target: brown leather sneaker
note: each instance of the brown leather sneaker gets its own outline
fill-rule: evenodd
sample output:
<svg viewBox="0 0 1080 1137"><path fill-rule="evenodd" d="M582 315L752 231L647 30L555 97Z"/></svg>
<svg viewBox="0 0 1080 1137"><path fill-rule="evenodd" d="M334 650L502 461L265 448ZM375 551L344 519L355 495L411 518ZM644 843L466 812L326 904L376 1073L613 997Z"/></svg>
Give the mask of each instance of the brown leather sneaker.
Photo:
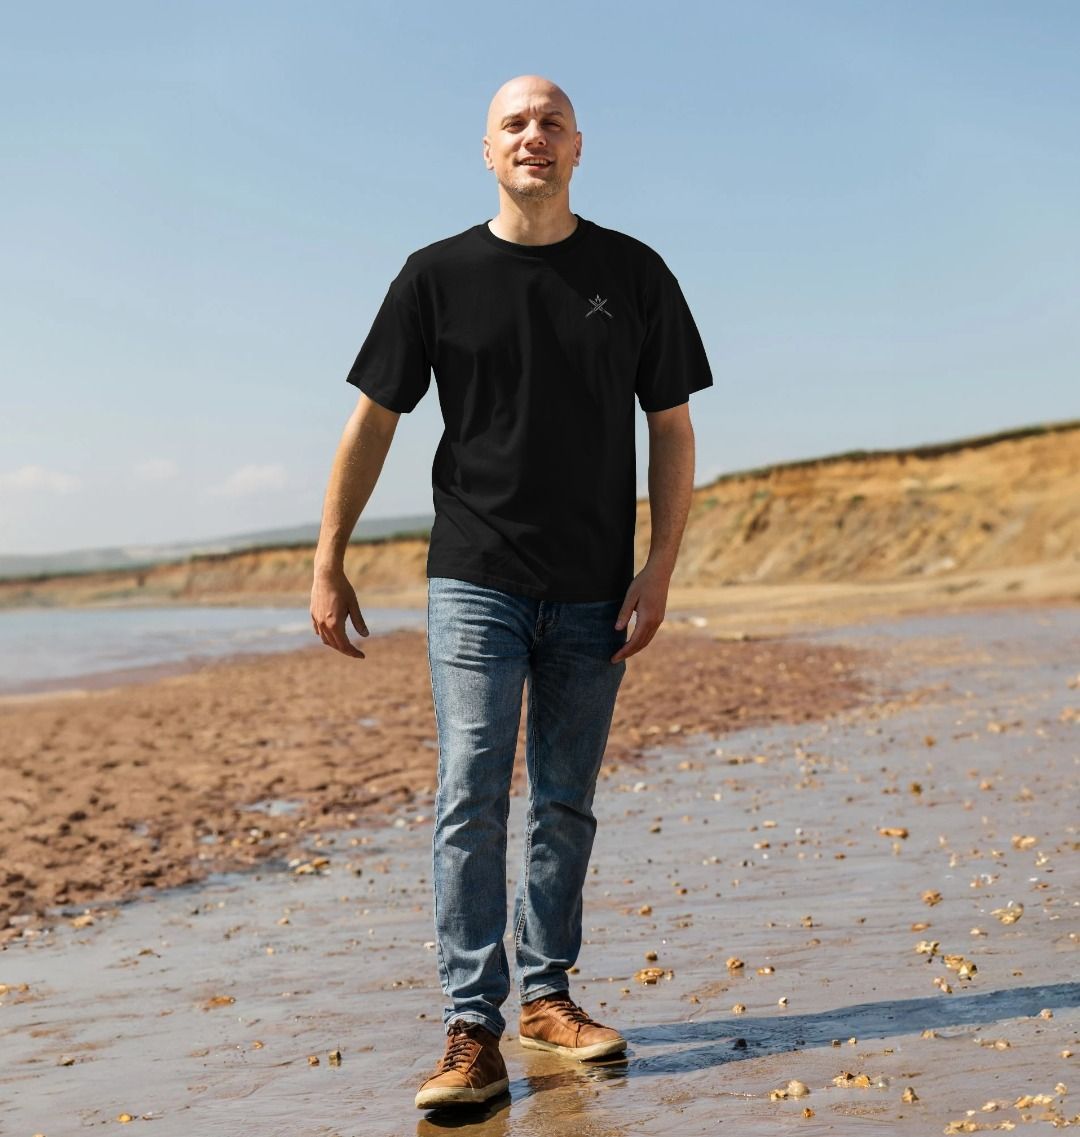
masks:
<svg viewBox="0 0 1080 1137"><path fill-rule="evenodd" d="M568 994L561 993L544 996L522 1005L520 1018L519 1039L523 1047L555 1052L565 1056L581 1060L611 1055L625 1050L627 1043L616 1029L599 1024L571 1000Z"/></svg>
<svg viewBox="0 0 1080 1137"><path fill-rule="evenodd" d="M445 1051L434 1073L423 1082L415 1099L415 1106L423 1109L483 1102L506 1091L509 1084L506 1068L499 1047L499 1041L493 1033L476 1023L460 1019L450 1023Z"/></svg>

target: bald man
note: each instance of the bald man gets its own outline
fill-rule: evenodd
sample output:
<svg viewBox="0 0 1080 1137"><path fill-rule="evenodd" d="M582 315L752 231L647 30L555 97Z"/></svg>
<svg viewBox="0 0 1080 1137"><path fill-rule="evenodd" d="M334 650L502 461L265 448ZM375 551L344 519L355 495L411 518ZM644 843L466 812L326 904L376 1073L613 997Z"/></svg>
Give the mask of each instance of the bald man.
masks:
<svg viewBox="0 0 1080 1137"><path fill-rule="evenodd" d="M361 392L335 457L315 560L311 613L316 635L347 656L366 658L345 631L347 616L362 637L369 633L343 564L346 545L377 480L401 414L413 411L435 374L444 428L431 468L435 517L428 550L428 656L439 747L432 856L437 967L444 994L445 1053L414 1099L421 1109L484 1102L507 1091L509 1077L498 1045L506 1024L500 1009L512 986L506 948L506 854L509 795L524 689L527 693L526 748L529 803L512 929L522 1046L581 1060L621 1056L627 1042L616 1029L598 1023L570 998L568 977L582 945L582 894L597 824L591 805L625 661L648 646L662 621L693 487L694 447L688 396L713 384L706 352L678 282L658 253L644 243L570 212L569 185L583 148L574 108L557 84L529 74L504 83L490 103L482 155L498 184L498 215L410 254L390 286L346 380ZM647 563L634 575L636 503L635 401L648 418L651 533Z"/></svg>

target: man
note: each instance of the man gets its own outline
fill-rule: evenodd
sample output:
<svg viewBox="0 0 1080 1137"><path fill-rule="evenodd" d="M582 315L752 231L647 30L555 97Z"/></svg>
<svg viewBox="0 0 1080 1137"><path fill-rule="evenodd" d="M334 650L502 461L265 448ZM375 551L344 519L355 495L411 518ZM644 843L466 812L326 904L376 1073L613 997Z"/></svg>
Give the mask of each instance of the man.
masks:
<svg viewBox="0 0 1080 1137"><path fill-rule="evenodd" d="M504 84L491 100L482 152L500 187L498 216L412 253L392 283L347 379L362 392L334 460L315 561L311 611L316 634L345 655L366 657L346 636L346 615L363 637L369 633L342 564L347 542L378 477L400 415L414 409L435 374L445 428L432 465L435 519L428 554L428 655L440 750L432 853L437 963L445 995L446 1052L415 1098L420 1108L484 1101L507 1090L508 1078L499 1047L511 977L503 941L506 925L506 822L523 689L527 685L526 757L530 806L513 924L521 1045L582 1059L621 1053L627 1044L616 1029L596 1023L569 995L568 975L582 944L582 894L596 826L591 803L626 660L649 644L661 623L693 486L694 442L688 396L713 384L708 359L679 284L658 254L642 242L571 213L568 187L583 141L570 100L558 86L538 76L520 76ZM635 398L648 417L651 542L647 564L634 576L636 500Z"/></svg>

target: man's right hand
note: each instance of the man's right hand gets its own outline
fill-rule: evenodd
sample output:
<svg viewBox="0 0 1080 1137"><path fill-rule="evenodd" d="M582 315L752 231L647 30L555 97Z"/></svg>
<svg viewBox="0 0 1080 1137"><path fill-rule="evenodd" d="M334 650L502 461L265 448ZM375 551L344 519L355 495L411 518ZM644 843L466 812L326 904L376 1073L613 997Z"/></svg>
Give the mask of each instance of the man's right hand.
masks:
<svg viewBox="0 0 1080 1137"><path fill-rule="evenodd" d="M354 626L361 636L368 636L369 632L361 612L356 595L342 568L331 570L316 570L312 589L310 612L315 632L328 645L344 654L358 658L367 658L348 638L346 623L347 617L351 617Z"/></svg>

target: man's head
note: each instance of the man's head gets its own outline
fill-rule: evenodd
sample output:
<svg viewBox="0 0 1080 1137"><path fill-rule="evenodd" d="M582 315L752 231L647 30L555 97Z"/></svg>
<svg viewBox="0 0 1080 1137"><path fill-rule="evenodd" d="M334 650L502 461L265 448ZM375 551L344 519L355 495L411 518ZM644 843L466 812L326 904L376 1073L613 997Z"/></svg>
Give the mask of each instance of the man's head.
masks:
<svg viewBox="0 0 1080 1137"><path fill-rule="evenodd" d="M486 133L483 140L485 165L494 172L502 189L514 197L527 199L548 198L567 192L573 169L580 161L581 138L572 104L560 87L541 76L523 75L510 80L498 89L489 106Z"/></svg>

